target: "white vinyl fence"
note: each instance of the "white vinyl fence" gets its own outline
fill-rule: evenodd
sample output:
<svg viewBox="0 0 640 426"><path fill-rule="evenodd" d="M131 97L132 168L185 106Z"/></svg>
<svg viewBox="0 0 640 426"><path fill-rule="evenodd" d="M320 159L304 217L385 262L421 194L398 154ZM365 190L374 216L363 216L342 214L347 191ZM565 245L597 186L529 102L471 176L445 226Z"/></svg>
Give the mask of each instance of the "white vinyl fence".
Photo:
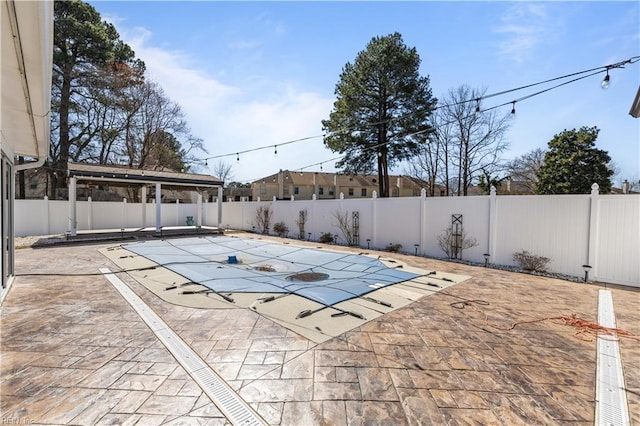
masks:
<svg viewBox="0 0 640 426"><path fill-rule="evenodd" d="M257 229L256 212L261 205L272 210L271 229L276 222L284 222L289 230L288 237L299 237L298 220L300 211L307 209L308 217L304 229L305 239L317 240L323 232L338 236L337 244L345 244L346 240L337 225L336 212L347 213L350 222L355 211L359 215L359 246L382 249L391 244L402 244L401 252L436 257L445 257L436 240L451 224L453 215L461 215L463 232L478 241L476 246L463 251L463 259L484 263L484 253L489 254L489 262L502 265L515 265L512 254L523 250L550 258L549 271L576 276L584 276L583 264L590 265L589 279L640 287L640 195L600 195L595 191L590 195L434 197L416 197L355 199L251 202L227 202L222 204L222 214L219 221L217 204L204 202L202 206L202 225L251 231ZM15 236L59 234L68 230L69 219L68 201L44 200L15 200ZM85 202L78 202L78 230L118 229L142 227L141 204L121 202ZM196 216L197 204L162 204L162 226L185 226L187 216ZM155 225L155 208L146 207L145 226Z"/></svg>

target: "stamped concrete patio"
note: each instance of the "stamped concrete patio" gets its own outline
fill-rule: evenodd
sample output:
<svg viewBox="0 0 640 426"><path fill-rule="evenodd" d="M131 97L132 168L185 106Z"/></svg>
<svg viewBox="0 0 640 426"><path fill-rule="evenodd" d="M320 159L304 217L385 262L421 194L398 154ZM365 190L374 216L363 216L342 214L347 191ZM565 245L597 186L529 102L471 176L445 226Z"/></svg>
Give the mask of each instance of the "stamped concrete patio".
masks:
<svg viewBox="0 0 640 426"><path fill-rule="evenodd" d="M576 335L577 329L548 320L524 324L507 331L513 323L574 314L588 321L597 321L598 290L605 285L577 283L403 255L392 255L412 266L472 276L468 279L318 345L247 308L203 309L182 307L163 301L124 273L119 275L177 334L255 410L265 423L276 425L383 425L474 424L483 425L594 424L596 373L596 342L591 335ZM119 269L97 250L112 244L66 245L16 250L16 279L1 308L0 408L3 424L44 424L205 425L230 423L98 269ZM640 425L640 342L632 337L620 340L631 422ZM640 336L640 290L631 288L607 286L612 292L618 327Z"/></svg>

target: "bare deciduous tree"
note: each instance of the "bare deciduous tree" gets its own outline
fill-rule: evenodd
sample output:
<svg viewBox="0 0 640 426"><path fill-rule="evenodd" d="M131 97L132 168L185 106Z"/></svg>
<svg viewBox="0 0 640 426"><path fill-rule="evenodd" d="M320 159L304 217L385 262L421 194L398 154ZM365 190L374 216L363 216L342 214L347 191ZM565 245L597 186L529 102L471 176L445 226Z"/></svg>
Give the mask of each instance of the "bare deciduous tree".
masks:
<svg viewBox="0 0 640 426"><path fill-rule="evenodd" d="M446 228L443 233L437 236L438 245L450 259L457 258L462 258L462 251L478 245L477 240L473 237L468 236L464 231L459 235L454 234L451 228Z"/></svg>
<svg viewBox="0 0 640 426"><path fill-rule="evenodd" d="M537 174L544 161L546 151L540 148L537 148L514 159L509 162L507 168L512 184L517 184L519 188L516 192L521 192L533 194L536 192L536 186L538 181Z"/></svg>
<svg viewBox="0 0 640 426"><path fill-rule="evenodd" d="M256 222L257 231L263 234L268 234L272 217L272 211L270 206L261 206L257 209L255 218Z"/></svg>
<svg viewBox="0 0 640 426"><path fill-rule="evenodd" d="M334 217L336 220L335 226L339 228L348 246L352 246L354 243L354 230L353 223L350 223L349 218L350 216L348 211L336 210L332 212Z"/></svg>
<svg viewBox="0 0 640 426"><path fill-rule="evenodd" d="M211 169L214 176L219 178L225 184L233 180L232 165L221 160L213 164Z"/></svg>
<svg viewBox="0 0 640 426"><path fill-rule="evenodd" d="M296 222L297 227L298 225L299 233L299 239L305 239L305 225L307 221L308 217L308 211L305 207L305 209L299 211L299 216L297 221Z"/></svg>
<svg viewBox="0 0 640 426"><path fill-rule="evenodd" d="M496 110L482 111L482 97L484 93L464 85L451 90L441 98L442 104L432 118L435 131L423 148L421 153L412 163L412 169L420 178L432 182L429 194L434 196L436 183L443 185L448 195L451 191L458 195L468 195L468 188L483 170L493 175L503 171L502 155L509 145L504 139L504 135L509 126L510 114L499 114Z"/></svg>

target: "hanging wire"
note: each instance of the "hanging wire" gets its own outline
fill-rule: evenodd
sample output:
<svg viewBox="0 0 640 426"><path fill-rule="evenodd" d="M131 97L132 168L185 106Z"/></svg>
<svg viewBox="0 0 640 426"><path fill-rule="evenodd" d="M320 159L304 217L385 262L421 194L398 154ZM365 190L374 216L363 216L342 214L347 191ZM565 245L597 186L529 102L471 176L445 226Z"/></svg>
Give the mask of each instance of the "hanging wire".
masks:
<svg viewBox="0 0 640 426"><path fill-rule="evenodd" d="M515 114L515 103L534 97L558 88L592 76L606 72L606 76L602 83L604 88L609 82L609 70L613 69L622 68L626 65L633 64L640 61L640 56L634 56L628 59L614 63L568 74L538 82L521 86L515 88L497 92L490 94L449 104L443 104L435 106L432 111L444 108L460 105L471 102L476 102L475 114L486 112L512 104L512 114ZM274 145L267 145L236 152L236 161L239 162L239 154L248 153L271 148L274 148L274 155L277 155L277 147L319 138L323 138L325 146L327 144L326 137L333 134L350 133L360 131L369 127L401 120L416 114L413 112L402 116L392 118L374 123L370 123L359 128L346 128L318 135L310 136L279 143ZM480 101L556 81L575 76L581 76L570 80L516 99L487 108L480 110ZM200 159L195 161L205 161L205 165L207 160L227 157L234 155L232 153L212 156ZM322 163L317 163L295 170L302 170ZM345 156L335 157L339 160ZM334 159L322 161L324 162L333 161ZM418 133L422 133L428 130L425 130Z"/></svg>

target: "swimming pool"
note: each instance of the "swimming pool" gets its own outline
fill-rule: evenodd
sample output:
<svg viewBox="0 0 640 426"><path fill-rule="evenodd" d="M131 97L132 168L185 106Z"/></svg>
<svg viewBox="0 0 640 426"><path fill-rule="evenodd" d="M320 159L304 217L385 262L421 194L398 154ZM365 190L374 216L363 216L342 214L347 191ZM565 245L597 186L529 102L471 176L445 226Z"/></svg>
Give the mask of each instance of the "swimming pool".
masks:
<svg viewBox="0 0 640 426"><path fill-rule="evenodd" d="M201 284L217 294L234 293L261 293L294 294L327 306L331 306L389 286L414 279L420 275L386 266L375 257L330 251L323 249L273 243L260 240L222 236L216 237L184 238L143 242L125 245L127 250L151 260L161 266L181 275L194 283Z"/></svg>

